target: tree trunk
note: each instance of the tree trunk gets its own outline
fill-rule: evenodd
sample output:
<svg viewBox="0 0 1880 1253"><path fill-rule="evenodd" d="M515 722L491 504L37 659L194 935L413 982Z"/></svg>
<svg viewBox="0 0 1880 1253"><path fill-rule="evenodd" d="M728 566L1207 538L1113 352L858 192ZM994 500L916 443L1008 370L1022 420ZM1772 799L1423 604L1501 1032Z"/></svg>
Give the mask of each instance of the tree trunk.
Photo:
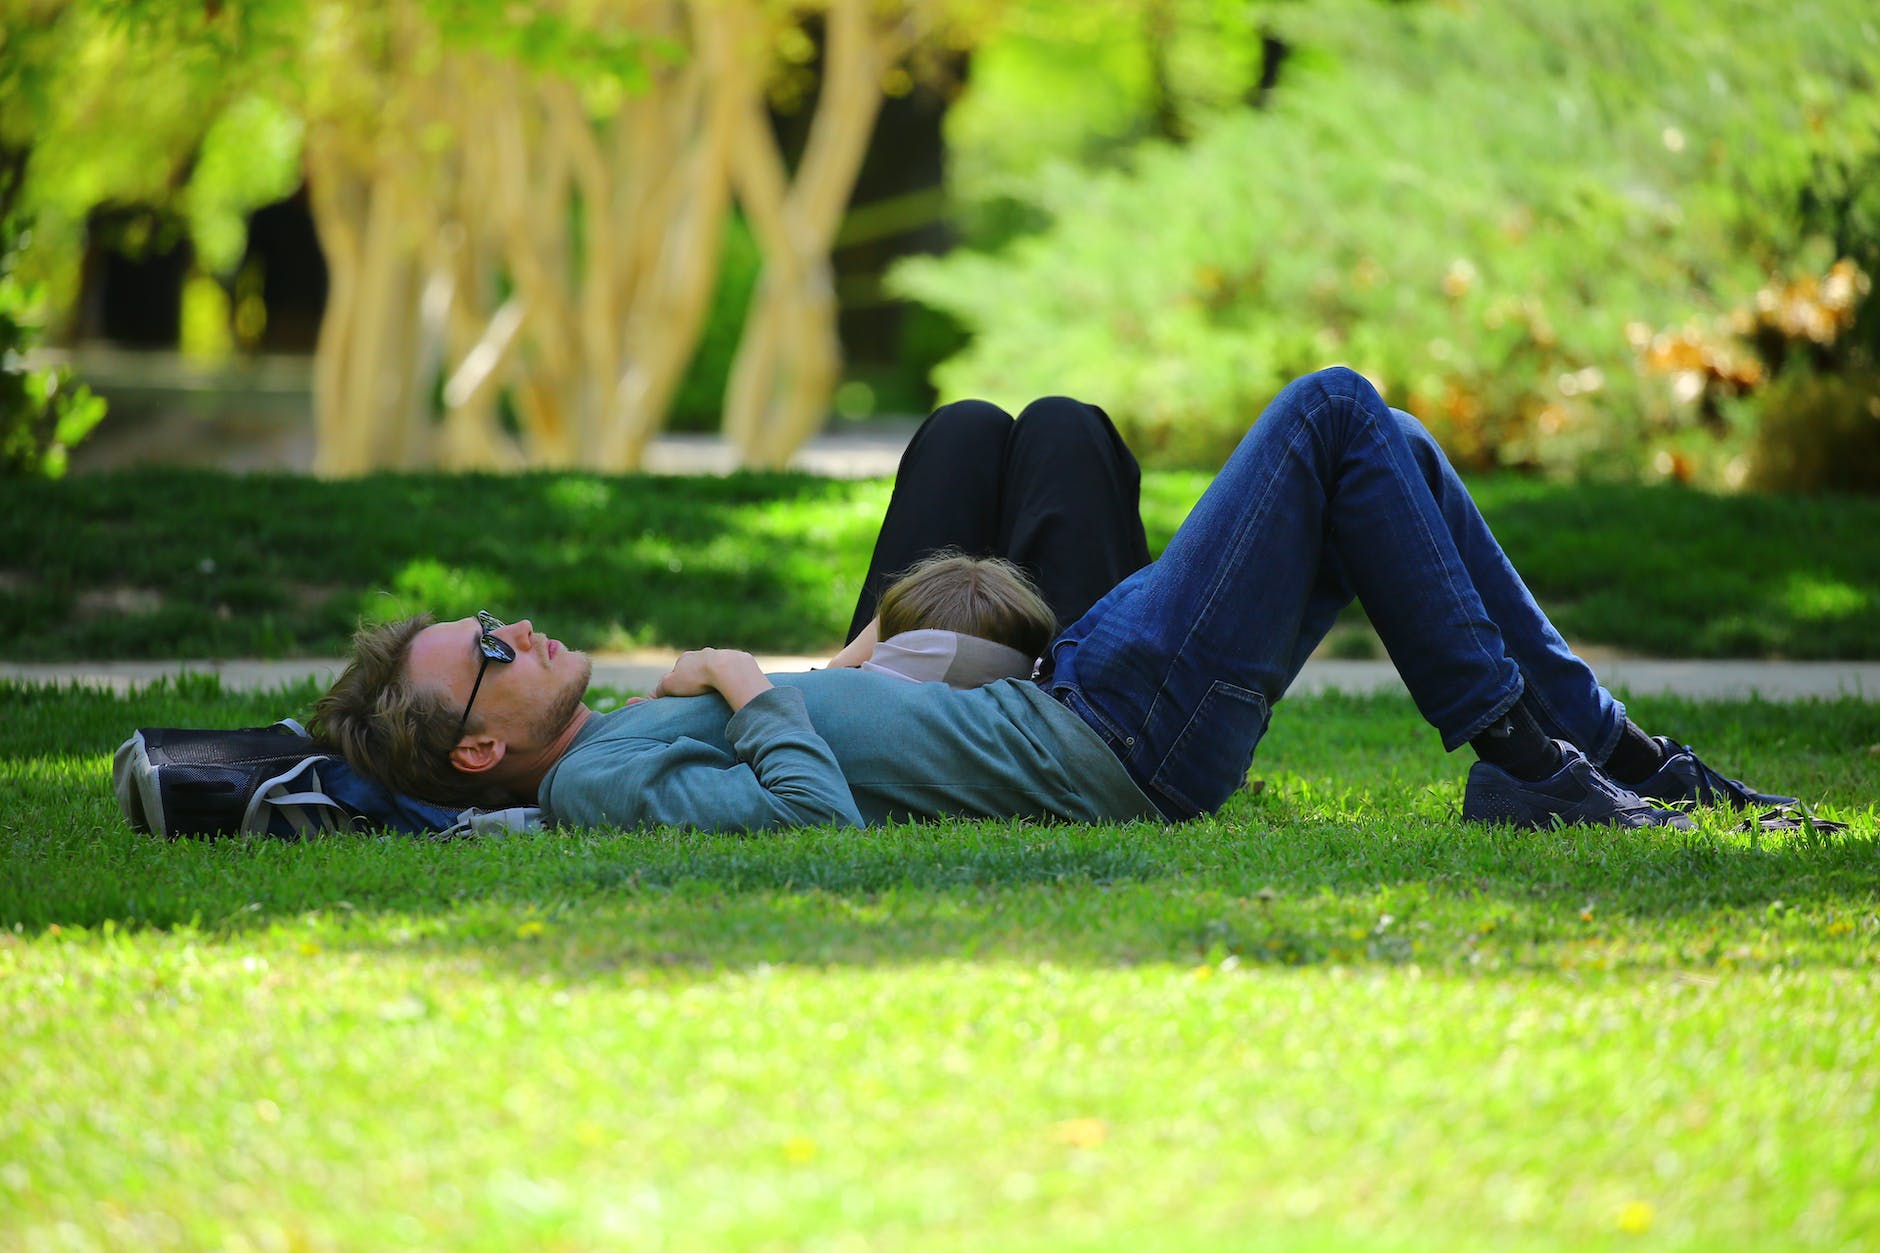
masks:
<svg viewBox="0 0 1880 1253"><path fill-rule="evenodd" d="M730 378L724 428L747 465L781 465L823 420L841 365L829 255L879 107L881 74L900 52L899 35L876 25L872 0L829 0L821 92L804 156L793 182L784 168L763 103L778 21L801 20L797 8L773 9L767 0L614 0L616 16L644 37L691 49L681 64L650 63L647 83L608 118L592 118L573 79L438 40L421 5L394 0L326 65L334 98L373 112L364 127L348 112L313 121L306 139L312 201L332 280L315 363L317 471L328 476L439 462L451 468L584 465L613 472L638 468L683 379L709 312L734 195L756 232L764 263ZM497 417L506 396L519 423L512 436ZM443 414L431 408L440 381Z"/></svg>
<svg viewBox="0 0 1880 1253"><path fill-rule="evenodd" d="M742 465L779 468L821 426L842 367L830 251L881 103L880 80L893 55L892 35L875 29L866 0L833 0L828 11L822 83L806 149L794 182L789 182L761 103L752 95L742 109L734 165L739 194L763 251L764 267L734 362L726 401L725 432L739 450Z"/></svg>

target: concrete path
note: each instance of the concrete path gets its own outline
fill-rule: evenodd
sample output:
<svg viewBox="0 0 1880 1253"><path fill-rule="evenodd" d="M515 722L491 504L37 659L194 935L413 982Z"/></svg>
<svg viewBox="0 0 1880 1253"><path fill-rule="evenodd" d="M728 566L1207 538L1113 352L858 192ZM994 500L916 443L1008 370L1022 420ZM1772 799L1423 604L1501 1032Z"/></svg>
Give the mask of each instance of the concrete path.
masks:
<svg viewBox="0 0 1880 1253"><path fill-rule="evenodd" d="M1702 699L1759 697L1773 702L1853 696L1869 701L1880 701L1880 662L1792 662L1608 659L1595 665L1608 687L1636 696L1666 694ZM32 683L79 684L127 692L162 678L182 674L215 675L230 690L269 690L310 677L327 684L341 671L341 661L313 659L281 661L195 661L64 663L0 663L0 679ZM1310 661L1291 691L1303 695L1335 690L1353 693L1402 692L1401 682L1389 662L1326 659ZM632 692L645 691L669 668L675 653L657 650L596 655L593 680L596 686ZM823 663L823 657L765 656L759 660L770 671L804 670Z"/></svg>

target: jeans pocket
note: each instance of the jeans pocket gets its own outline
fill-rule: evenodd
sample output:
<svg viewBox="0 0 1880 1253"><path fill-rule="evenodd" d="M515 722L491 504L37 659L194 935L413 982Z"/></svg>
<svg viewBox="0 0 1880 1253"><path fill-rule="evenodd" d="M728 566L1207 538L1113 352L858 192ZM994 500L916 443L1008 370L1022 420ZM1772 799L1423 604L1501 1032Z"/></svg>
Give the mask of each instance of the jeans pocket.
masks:
<svg viewBox="0 0 1880 1253"><path fill-rule="evenodd" d="M1153 787L1171 800L1190 808L1194 817L1218 809L1245 781L1255 749L1269 722L1270 710L1266 697L1258 691L1215 680L1157 764L1151 780Z"/></svg>

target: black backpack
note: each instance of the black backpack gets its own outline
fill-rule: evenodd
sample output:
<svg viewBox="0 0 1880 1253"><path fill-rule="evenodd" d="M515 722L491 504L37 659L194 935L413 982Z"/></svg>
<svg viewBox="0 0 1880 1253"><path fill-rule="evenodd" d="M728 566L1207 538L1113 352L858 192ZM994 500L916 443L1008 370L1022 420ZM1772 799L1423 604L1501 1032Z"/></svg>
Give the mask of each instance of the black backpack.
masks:
<svg viewBox="0 0 1880 1253"><path fill-rule="evenodd" d="M322 748L291 718L266 727L232 729L143 728L118 748L112 769L119 806L134 829L167 836L234 834L292 837L332 831L391 829L413 834L455 834L523 829L541 824L534 808L493 811L450 809L393 792Z"/></svg>

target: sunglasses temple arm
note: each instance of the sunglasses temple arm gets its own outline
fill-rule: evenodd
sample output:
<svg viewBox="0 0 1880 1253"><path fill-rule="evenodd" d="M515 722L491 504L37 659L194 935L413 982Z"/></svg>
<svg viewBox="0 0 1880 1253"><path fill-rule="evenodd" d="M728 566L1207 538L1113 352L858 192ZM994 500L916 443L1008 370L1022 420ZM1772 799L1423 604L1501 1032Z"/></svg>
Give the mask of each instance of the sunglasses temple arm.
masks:
<svg viewBox="0 0 1880 1253"><path fill-rule="evenodd" d="M478 673L464 710L457 733L457 737L461 738L467 725L468 714L473 706L483 678L487 672L487 662L479 668Z"/></svg>

